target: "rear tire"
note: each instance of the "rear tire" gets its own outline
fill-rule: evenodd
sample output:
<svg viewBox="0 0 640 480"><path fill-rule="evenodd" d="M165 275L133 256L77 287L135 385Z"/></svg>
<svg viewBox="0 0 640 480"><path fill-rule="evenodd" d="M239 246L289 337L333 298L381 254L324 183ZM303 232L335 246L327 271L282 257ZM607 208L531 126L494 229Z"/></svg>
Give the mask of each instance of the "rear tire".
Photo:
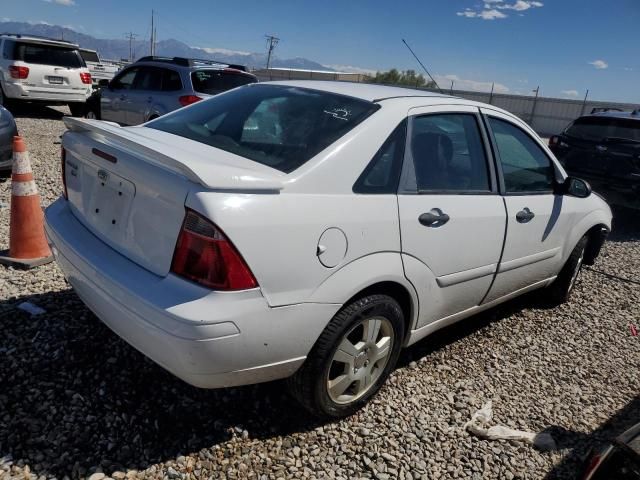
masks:
<svg viewBox="0 0 640 480"><path fill-rule="evenodd" d="M589 238L585 235L580 240L574 248L571 254L557 277L551 285L545 289L545 299L552 305L556 306L568 301L577 281L578 276L582 266L586 247Z"/></svg>
<svg viewBox="0 0 640 480"><path fill-rule="evenodd" d="M327 418L338 418L351 415L363 406L377 393L396 364L404 338L404 319L402 309L396 300L387 295L375 294L358 299L341 309L334 317L319 337L303 365L288 381L289 391L308 411L317 416Z"/></svg>
<svg viewBox="0 0 640 480"><path fill-rule="evenodd" d="M71 114L71 116L76 117L83 117L85 114L85 103L80 103L74 102L68 104Z"/></svg>

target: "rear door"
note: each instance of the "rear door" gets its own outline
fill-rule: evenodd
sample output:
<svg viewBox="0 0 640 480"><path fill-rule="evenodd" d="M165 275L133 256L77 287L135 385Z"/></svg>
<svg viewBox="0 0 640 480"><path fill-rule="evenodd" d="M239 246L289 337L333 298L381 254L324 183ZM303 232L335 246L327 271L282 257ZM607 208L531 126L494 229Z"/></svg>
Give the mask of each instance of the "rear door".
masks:
<svg viewBox="0 0 640 480"><path fill-rule="evenodd" d="M497 268L505 234L505 206L497 191L490 154L487 148L478 107L454 106L423 107L410 110L408 140L400 190L398 196L402 249L406 275L416 288L421 299L419 327L478 305L488 291ZM412 257L422 263L423 267L411 268L416 263L408 257ZM433 276L425 276L428 269Z"/></svg>
<svg viewBox="0 0 640 480"><path fill-rule="evenodd" d="M127 125L129 119L128 111L131 107L129 97L132 91L136 75L140 67L131 67L124 70L111 81L108 88L101 89L101 119Z"/></svg>
<svg viewBox="0 0 640 480"><path fill-rule="evenodd" d="M486 303L555 276L561 268L564 242L574 222L573 204L562 196L554 194L556 171L550 158L539 142L527 131L508 116L490 109L482 109L491 133L498 164L501 183L507 214L507 231L503 254L495 281L486 299Z"/></svg>

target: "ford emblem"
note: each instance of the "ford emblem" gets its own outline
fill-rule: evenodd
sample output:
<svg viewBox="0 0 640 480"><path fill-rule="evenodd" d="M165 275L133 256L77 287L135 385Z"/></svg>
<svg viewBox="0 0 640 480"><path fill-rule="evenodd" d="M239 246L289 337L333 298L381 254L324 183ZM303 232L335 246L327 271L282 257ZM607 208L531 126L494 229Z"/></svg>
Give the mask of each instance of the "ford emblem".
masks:
<svg viewBox="0 0 640 480"><path fill-rule="evenodd" d="M107 180L109 176L108 172L107 172L103 170L98 170L98 171L97 175L100 180L105 181Z"/></svg>

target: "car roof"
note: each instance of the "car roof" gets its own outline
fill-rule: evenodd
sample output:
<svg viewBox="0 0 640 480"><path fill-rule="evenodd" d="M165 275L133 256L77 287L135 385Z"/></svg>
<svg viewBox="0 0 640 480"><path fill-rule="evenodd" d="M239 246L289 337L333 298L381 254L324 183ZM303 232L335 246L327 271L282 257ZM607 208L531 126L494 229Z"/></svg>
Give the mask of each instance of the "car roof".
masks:
<svg viewBox="0 0 640 480"><path fill-rule="evenodd" d="M595 117L600 118L604 117L609 118L623 118L640 121L640 109L631 112L625 111L613 111L599 112L583 116L580 118L591 117Z"/></svg>
<svg viewBox="0 0 640 480"><path fill-rule="evenodd" d="M366 83L331 81L299 80L297 81L279 81L261 82L264 84L289 86L301 88L305 88L349 96L369 101L378 101L395 98L420 97L449 98L456 98L451 96L437 93L425 90Z"/></svg>
<svg viewBox="0 0 640 480"><path fill-rule="evenodd" d="M62 46L72 48L80 48L77 44L67 41L63 40L59 40L47 37L35 35L21 34L5 33L1 33L0 37L4 37L13 40L23 41L31 43L38 43L42 44L51 45Z"/></svg>

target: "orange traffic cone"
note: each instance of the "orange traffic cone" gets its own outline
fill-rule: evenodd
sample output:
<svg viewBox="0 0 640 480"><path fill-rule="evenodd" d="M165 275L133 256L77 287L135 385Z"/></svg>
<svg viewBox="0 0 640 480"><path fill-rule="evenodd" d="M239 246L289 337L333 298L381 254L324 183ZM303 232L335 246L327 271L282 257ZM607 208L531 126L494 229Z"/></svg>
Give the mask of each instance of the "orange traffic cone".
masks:
<svg viewBox="0 0 640 480"><path fill-rule="evenodd" d="M10 231L9 250L0 252L0 264L10 265L21 268L31 268L51 262L53 258L44 234L43 213L40 204L40 199L34 179L26 145L22 137L15 136L13 142L12 191L10 219Z"/></svg>

